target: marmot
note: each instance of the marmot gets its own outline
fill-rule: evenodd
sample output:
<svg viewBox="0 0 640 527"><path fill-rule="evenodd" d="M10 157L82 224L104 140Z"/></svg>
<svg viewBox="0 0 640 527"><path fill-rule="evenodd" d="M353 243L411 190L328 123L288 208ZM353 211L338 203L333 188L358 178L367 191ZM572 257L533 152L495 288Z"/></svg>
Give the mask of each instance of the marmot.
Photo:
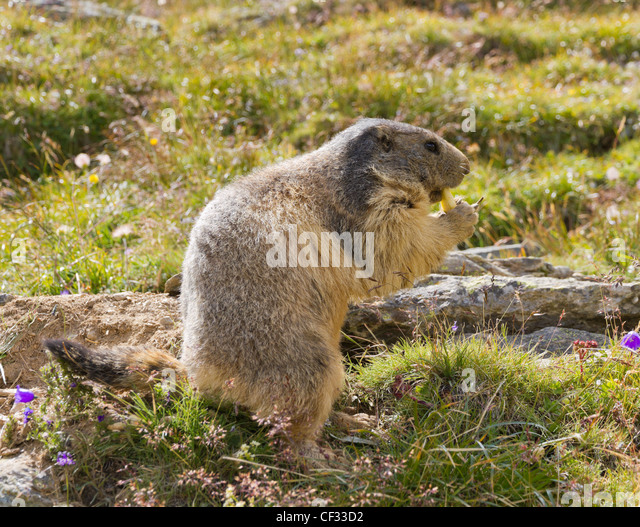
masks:
<svg viewBox="0 0 640 527"><path fill-rule="evenodd" d="M184 336L180 361L163 351L139 349L95 350L64 340L45 341L46 348L93 379L117 387L141 387L145 382L139 371L159 370L170 367L185 375L198 391L229 399L264 417L279 409L291 418L290 436L298 447L313 445L343 386L344 371L339 346L341 328L350 301L391 292L436 269L448 251L473 234L478 218L475 207L460 200L450 212L431 214L432 204L441 201L443 190L458 186L470 171L469 161L459 150L431 131L399 122L380 119L361 119L317 150L252 172L218 191L193 226L183 266L181 300ZM272 265L267 256L278 236L292 239L291 226L306 234L307 246L322 253L320 233L373 233L373 246L365 248L373 265L369 276L363 277L354 266L299 265L295 253L285 265Z"/></svg>

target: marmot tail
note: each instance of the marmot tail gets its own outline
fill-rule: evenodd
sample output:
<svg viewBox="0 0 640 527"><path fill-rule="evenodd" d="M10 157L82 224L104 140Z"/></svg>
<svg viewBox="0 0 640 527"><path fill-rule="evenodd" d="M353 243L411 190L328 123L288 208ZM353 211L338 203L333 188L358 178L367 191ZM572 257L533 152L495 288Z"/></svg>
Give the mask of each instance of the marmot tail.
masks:
<svg viewBox="0 0 640 527"><path fill-rule="evenodd" d="M75 372L86 375L88 379L117 388L134 389L138 391L148 390L150 381L156 373L161 373L168 369L173 370L175 377L185 377L185 371L183 365L174 357L168 353L160 350L138 347L121 346L110 349L90 349L78 343L67 340L44 340L44 345L55 357L69 365Z"/></svg>

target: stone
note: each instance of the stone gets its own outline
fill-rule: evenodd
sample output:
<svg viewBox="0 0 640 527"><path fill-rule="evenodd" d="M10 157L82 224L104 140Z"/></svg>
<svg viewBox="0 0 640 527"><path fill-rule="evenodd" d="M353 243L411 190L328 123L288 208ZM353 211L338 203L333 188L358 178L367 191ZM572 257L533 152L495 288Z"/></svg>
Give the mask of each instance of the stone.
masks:
<svg viewBox="0 0 640 527"><path fill-rule="evenodd" d="M555 267L538 257L516 256L505 258L486 258L475 253L473 249L462 251L454 251L448 254L437 273L464 276L478 276L488 274L499 276L523 276L527 275L538 276L549 276L559 278L569 278L574 274L573 270L564 266Z"/></svg>
<svg viewBox="0 0 640 527"><path fill-rule="evenodd" d="M446 274L462 276L477 276L486 274L511 275L509 272L497 267L492 263L480 256L469 254L465 251L453 251L447 255L443 263L437 272L441 274Z"/></svg>
<svg viewBox="0 0 640 527"><path fill-rule="evenodd" d="M504 258L518 256L524 256L531 253L531 248L526 244L521 243L517 244L498 245L483 247L471 248L464 251L466 255L474 255L486 258Z"/></svg>
<svg viewBox="0 0 640 527"><path fill-rule="evenodd" d="M29 453L23 452L13 457L0 457L0 507L20 506L35 507L49 507L59 503L63 500L59 490L59 486L51 471L51 466L41 471L37 462Z"/></svg>
<svg viewBox="0 0 640 527"><path fill-rule="evenodd" d="M524 351L538 353L545 357L552 355L561 355L573 353L573 343L575 340L590 341L597 341L598 347L603 348L611 345L611 340L606 335L602 334L568 328L558 327L548 327L533 332L529 334L521 334L506 337L510 343L519 347Z"/></svg>
<svg viewBox="0 0 640 527"><path fill-rule="evenodd" d="M164 291L167 294L171 296L177 296L180 294L182 277L181 272L169 278L165 284Z"/></svg>
<svg viewBox="0 0 640 527"><path fill-rule="evenodd" d="M164 31L159 21L155 19L125 12L115 8L111 7L104 3L100 3L87 0L78 0L74 1L66 0L27 0L27 5L34 8L42 9L54 14L63 19L73 16L79 18L85 19L94 18L116 18L124 20L125 23L139 28L148 29L155 33L161 33Z"/></svg>
<svg viewBox="0 0 640 527"><path fill-rule="evenodd" d="M115 301L119 301L130 300L131 293L129 292L121 292L110 295L110 298Z"/></svg>
<svg viewBox="0 0 640 527"><path fill-rule="evenodd" d="M94 328L90 328L86 331L85 338L89 341L96 342L98 341L100 337L100 333L98 329ZM75 340L71 338L70 338L70 340Z"/></svg>
<svg viewBox="0 0 640 527"><path fill-rule="evenodd" d="M416 287L400 291L384 299L374 299L350 307L343 328L345 335L370 339L372 335L384 341L413 337L416 332L427 331L439 320L446 320L451 324L455 321L468 332L479 331L505 324L509 332L530 332L552 326L566 327L600 333L606 332L607 323L612 322L614 314L617 323L624 321L627 327L635 327L640 321L640 282L624 283L618 285L584 280L524 276L520 277L432 275L417 282Z"/></svg>
<svg viewBox="0 0 640 527"><path fill-rule="evenodd" d="M3 293L4 294L0 294L0 306L2 306L13 300L14 296L9 294Z"/></svg>
<svg viewBox="0 0 640 527"><path fill-rule="evenodd" d="M163 327L167 328L171 328L175 325L171 317L167 316L160 318L160 323Z"/></svg>

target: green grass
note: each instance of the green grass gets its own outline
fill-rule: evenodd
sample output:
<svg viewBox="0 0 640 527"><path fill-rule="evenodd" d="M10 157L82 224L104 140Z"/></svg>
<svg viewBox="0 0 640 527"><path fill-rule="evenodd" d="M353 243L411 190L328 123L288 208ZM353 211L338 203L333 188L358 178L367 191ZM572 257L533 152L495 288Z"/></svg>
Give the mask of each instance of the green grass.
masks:
<svg viewBox="0 0 640 527"><path fill-rule="evenodd" d="M573 491L584 497L584 485L592 485L592 493L639 493L637 473L640 377L638 356L620 347L592 351L581 359L572 355L543 364L535 357L498 344L498 333L491 342L443 340L400 344L349 370L349 389L340 405L379 415L382 432L362 433L363 445L340 441L341 434L329 428L323 433L326 444L344 457L345 465L337 469L304 471L282 451L283 443L247 415L202 399L182 384L168 396L159 385L146 399L131 393L116 396L105 390L93 391L55 365L46 368L47 394L33 415L31 438L41 441L54 462L60 452L69 452L76 464L54 468L63 478L69 502L90 505L136 504L141 505L307 505L315 498L331 505L555 506Z"/></svg>
<svg viewBox="0 0 640 527"><path fill-rule="evenodd" d="M472 200L485 196L478 230L466 245L488 245L505 238L536 241L552 261L584 272L637 278L640 237L637 204L640 197L640 14L637 2L604 4L575 0L552 2L543 9L531 2L476 2L464 18L448 11L451 3L434 1L317 2L293 0L281 11L264 3L194 0L160 6L155 14L165 30L160 34L126 25L123 19L52 19L49 14L20 6L0 6L0 291L29 295L73 292L159 291L165 279L179 270L193 220L219 187L252 169L314 149L362 115L392 118L433 129L467 153L474 169L458 192ZM542 367L532 357L488 343L439 343L417 342L383 350L380 356L349 367L349 388L340 405L380 415L383 434L362 436L379 443L349 445L326 433L325 440L349 460L348 471L302 474L267 431L244 414L205 402L184 386L168 400L157 390L152 398L92 391L73 382L55 368L45 374L50 391L33 418L34 434L55 461L58 452L70 451L77 464L58 468L70 501L88 504L272 505L309 503L315 496L333 505L557 505L567 491L583 495L585 484L606 492L637 492L638 360L619 349L580 364L572 355ZM464 110L475 110L476 131L463 132ZM109 5L136 12L139 2L110 0ZM85 152L93 158L90 167L76 167L74 157ZM476 391L463 391L470 370L475 375ZM167 128L167 109L175 115L175 132ZM98 154L109 154L110 163L99 165Z"/></svg>
<svg viewBox="0 0 640 527"><path fill-rule="evenodd" d="M4 208L0 224L0 290L28 294L57 294L64 289L78 291L160 290L163 280L178 270L193 218L220 185L256 167L313 149L361 115L399 119L436 130L471 155L475 169L460 191L473 199L486 195L480 226L470 245L490 244L503 237L534 239L556 260L588 272L606 272L614 267L632 277L639 244L635 206L638 196L639 91L638 42L640 15L628 5L592 6L570 3L545 11L523 4L515 17L507 18L491 4L477 5L466 19L448 16L439 3L432 12L417 2L382 2L353 17L353 3L325 5L299 1L296 10L266 10L254 2L188 2L184 7L164 6L156 13L166 32L158 34L129 26L121 19L72 19L53 24L46 14L18 6L0 10L0 30L8 44L0 54L0 144L0 199ZM618 237L627 241L624 265L611 261L610 243ZM461 127L465 108L475 110L476 132L464 132ZM77 169L73 156L87 152L94 158L88 170ZM165 110L174 111L176 132L162 130ZM101 153L110 154L111 164L99 168L94 157ZM130 225L131 235L113 238L115 228ZM11 258L18 245L26 247L26 260ZM604 176L610 168L621 177L612 180ZM88 184L90 174L98 175L98 183Z"/></svg>

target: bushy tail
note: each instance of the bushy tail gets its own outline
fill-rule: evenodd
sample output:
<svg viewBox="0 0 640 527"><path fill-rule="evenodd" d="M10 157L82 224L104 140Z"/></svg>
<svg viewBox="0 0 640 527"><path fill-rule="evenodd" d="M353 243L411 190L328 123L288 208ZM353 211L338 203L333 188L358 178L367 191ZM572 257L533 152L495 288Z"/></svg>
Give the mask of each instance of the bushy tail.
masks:
<svg viewBox="0 0 640 527"><path fill-rule="evenodd" d="M100 349L92 350L80 344L67 340L56 340L44 340L44 345L55 357L69 365L75 372L86 375L90 380L118 388L134 389L138 391L145 391L149 389L149 381L154 377L154 373L161 373L167 369L173 372L172 378L186 377L185 370L181 363L173 356L163 351L138 347L117 347L113 349Z"/></svg>

